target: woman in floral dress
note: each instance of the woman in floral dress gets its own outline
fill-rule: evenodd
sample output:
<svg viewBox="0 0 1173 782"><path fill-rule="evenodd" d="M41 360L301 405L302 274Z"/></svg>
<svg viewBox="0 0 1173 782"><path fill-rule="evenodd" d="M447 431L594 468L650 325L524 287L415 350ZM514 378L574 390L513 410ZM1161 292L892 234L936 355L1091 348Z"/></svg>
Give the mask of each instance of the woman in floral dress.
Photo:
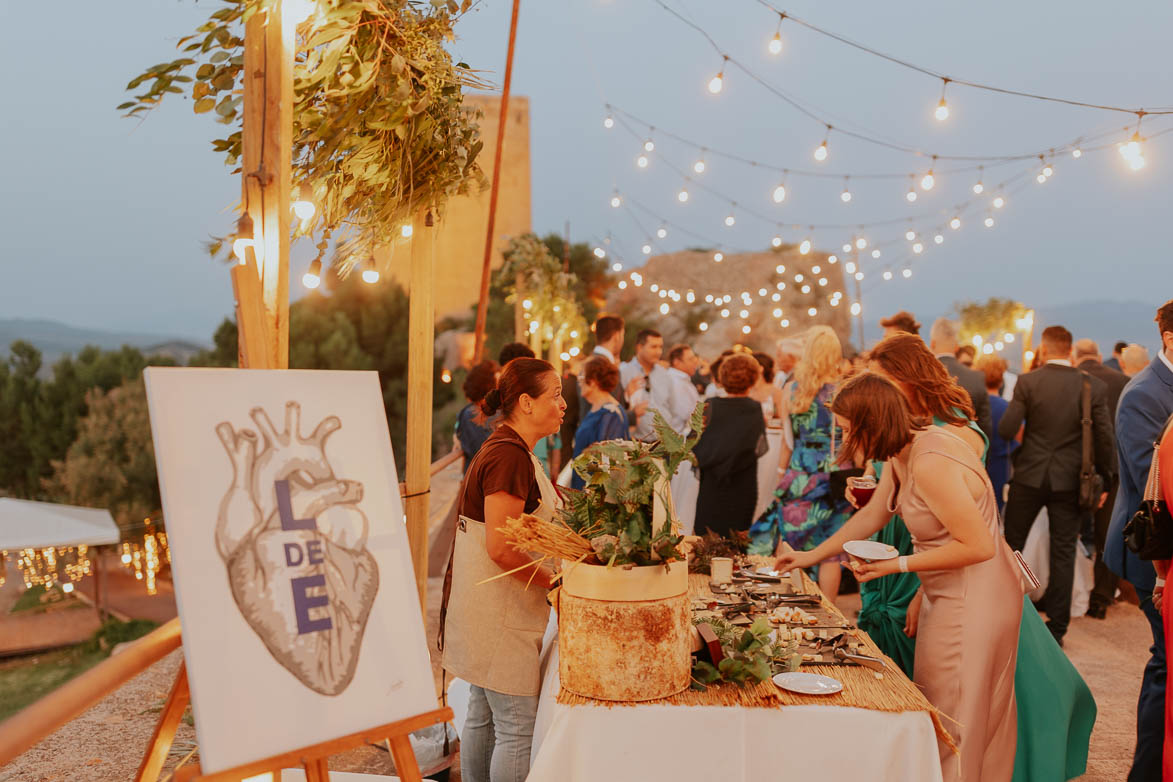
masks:
<svg viewBox="0 0 1173 782"><path fill-rule="evenodd" d="M789 407L790 432L780 454L779 479L774 501L750 529L750 554L776 555L782 539L799 552L812 550L836 532L850 516L852 509L845 498L832 498L830 472L852 466L833 452L832 443L841 443L841 434L834 432L830 404L838 382L842 351L839 339L831 328L819 325L809 332L802 358L795 372L795 380L783 390L783 405ZM829 599L834 599L838 592L844 556L840 554L821 563L818 568L819 586Z"/></svg>

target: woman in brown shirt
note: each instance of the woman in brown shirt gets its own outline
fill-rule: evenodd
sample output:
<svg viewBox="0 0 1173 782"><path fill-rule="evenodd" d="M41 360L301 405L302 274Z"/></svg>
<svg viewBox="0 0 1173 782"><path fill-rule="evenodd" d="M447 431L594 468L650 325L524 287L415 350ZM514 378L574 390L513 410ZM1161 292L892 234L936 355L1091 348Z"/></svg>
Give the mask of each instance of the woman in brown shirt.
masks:
<svg viewBox="0 0 1173 782"><path fill-rule="evenodd" d="M470 462L458 499L459 521L450 569L453 577L444 620L443 668L471 685L469 708L461 740L462 778L469 782L522 782L527 775L540 683L539 655L549 612L545 596L553 574L549 565L534 566L532 557L511 547L500 532L506 520L528 513L549 521L560 502L556 491L532 451L539 440L559 431L565 410L560 377L550 364L539 359L519 358L507 363L495 387L485 398L481 407L488 416L500 410L502 422Z"/></svg>

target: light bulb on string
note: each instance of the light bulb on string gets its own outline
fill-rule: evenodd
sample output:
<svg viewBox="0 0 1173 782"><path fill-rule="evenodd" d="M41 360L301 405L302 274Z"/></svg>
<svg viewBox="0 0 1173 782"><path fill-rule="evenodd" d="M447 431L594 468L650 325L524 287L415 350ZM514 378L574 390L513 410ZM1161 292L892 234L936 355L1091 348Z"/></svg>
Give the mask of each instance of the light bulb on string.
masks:
<svg viewBox="0 0 1173 782"><path fill-rule="evenodd" d="M812 247L812 242L810 238L806 238L801 242L799 249L800 254L805 255L809 254Z"/></svg>
<svg viewBox="0 0 1173 782"><path fill-rule="evenodd" d="M255 235L254 222L250 215L246 212L238 219L236 235L232 245L232 251L240 264L245 264L247 260L246 252L248 247L252 247L259 263L261 262L261 245L255 241Z"/></svg>
<svg viewBox="0 0 1173 782"><path fill-rule="evenodd" d="M862 281L865 277L864 272L860 271L856 271L854 274L855 281Z"/></svg>
<svg viewBox="0 0 1173 782"><path fill-rule="evenodd" d="M832 265L836 264L839 260L837 256L832 254L828 256L828 263Z"/></svg>
<svg viewBox="0 0 1173 782"><path fill-rule="evenodd" d="M657 237L661 239L665 239L668 233L666 227L662 226L657 229Z"/></svg>
<svg viewBox="0 0 1173 782"><path fill-rule="evenodd" d="M1002 195L998 195L993 199L992 203L995 208L1000 209L1004 207L1005 203L1005 199Z"/></svg>
<svg viewBox="0 0 1173 782"><path fill-rule="evenodd" d="M911 203L916 202L918 195L915 188L914 175L910 175L910 185L905 197L908 202Z"/></svg>
<svg viewBox="0 0 1173 782"><path fill-rule="evenodd" d="M316 209L312 200L312 191L308 186L303 184L295 190L293 199L291 206L295 216L301 220L309 220L314 216Z"/></svg>
<svg viewBox="0 0 1173 782"><path fill-rule="evenodd" d="M613 117L611 114L607 114L603 121L603 125L605 129L610 129L614 127L615 122Z"/></svg>
<svg viewBox="0 0 1173 782"><path fill-rule="evenodd" d="M937 233L934 237L934 243L938 244L942 244L944 241L944 237L941 233Z"/></svg>
<svg viewBox="0 0 1173 782"><path fill-rule="evenodd" d="M814 158L821 163L827 159L827 142L830 137L830 125L827 125L827 134L822 137L822 142L818 146L814 148Z"/></svg>
<svg viewBox="0 0 1173 782"><path fill-rule="evenodd" d="M638 167L642 169L647 168L650 162L648 156L645 154L640 154L637 158L636 162Z"/></svg>
<svg viewBox="0 0 1173 782"><path fill-rule="evenodd" d="M859 302L853 302L850 309L852 316L859 316L861 313L861 306Z"/></svg>
<svg viewBox="0 0 1173 782"><path fill-rule="evenodd" d="M606 251L601 247L594 247L593 253L596 257L601 259L606 256Z"/></svg>
<svg viewBox="0 0 1173 782"><path fill-rule="evenodd" d="M698 174L704 173L706 169L706 163L704 157L704 150L702 150L702 155L694 162L693 167L694 172Z"/></svg>
<svg viewBox="0 0 1173 782"><path fill-rule="evenodd" d="M772 196L774 203L780 203L785 200L787 192L784 182L778 184L773 191Z"/></svg>
<svg viewBox="0 0 1173 782"><path fill-rule="evenodd" d="M719 263L723 261L724 257L723 253L719 252L715 252L713 255L713 262Z"/></svg>
<svg viewBox="0 0 1173 782"><path fill-rule="evenodd" d="M849 181L848 177L845 177L844 184L844 188L840 195L840 198L843 203L849 203L852 199L852 194L849 188Z"/></svg>
<svg viewBox="0 0 1173 782"><path fill-rule="evenodd" d="M378 282L380 278L380 273L376 267L374 258L373 257L368 260L366 267L362 272L362 280L368 284L373 284Z"/></svg>
<svg viewBox="0 0 1173 782"><path fill-rule="evenodd" d="M855 240L855 247L860 250L866 249L868 245L867 239L861 236Z"/></svg>
<svg viewBox="0 0 1173 782"><path fill-rule="evenodd" d="M885 281L890 281L893 276L891 271L884 271L882 276Z"/></svg>
<svg viewBox="0 0 1173 782"><path fill-rule="evenodd" d="M728 61L728 56L724 56L722 66L718 74L711 79L708 84L708 91L712 94L718 94L722 91L725 65Z"/></svg>
<svg viewBox="0 0 1173 782"><path fill-rule="evenodd" d="M618 208L622 205L622 200L617 192L610 198L610 206L613 208Z"/></svg>
<svg viewBox="0 0 1173 782"><path fill-rule="evenodd" d="M723 222L726 227L733 227L736 222L736 216L732 212L725 217Z"/></svg>
<svg viewBox="0 0 1173 782"><path fill-rule="evenodd" d="M780 33L780 29L782 22L785 18L785 14L780 13L777 27L774 35L767 44L767 49L770 54L775 56L781 53L783 48L783 44Z"/></svg>
<svg viewBox="0 0 1173 782"><path fill-rule="evenodd" d="M916 232L910 228L905 234L906 240L911 241L915 240L916 236Z"/></svg>
<svg viewBox="0 0 1173 782"><path fill-rule="evenodd" d="M926 191L932 190L935 184L934 170L932 166L930 166L929 171L921 178L921 188ZM934 155L934 162L936 158Z"/></svg>
<svg viewBox="0 0 1173 782"><path fill-rule="evenodd" d="M778 235L776 235L772 238L771 243L774 248L777 248L781 246L783 242L781 237Z"/></svg>
<svg viewBox="0 0 1173 782"><path fill-rule="evenodd" d="M312 262L308 270L303 276L302 281L305 288L312 290L318 288L321 282L321 272L322 264L320 258L315 258Z"/></svg>
<svg viewBox="0 0 1173 782"><path fill-rule="evenodd" d="M641 248L642 254L649 255L652 251L652 246L646 242Z"/></svg>
<svg viewBox="0 0 1173 782"><path fill-rule="evenodd" d="M655 148L655 144L652 138L648 137L643 144L643 148L645 152L652 152Z"/></svg>
<svg viewBox="0 0 1173 782"><path fill-rule="evenodd" d="M1081 148L1077 145L1072 151L1072 158L1078 159L1083 155Z"/></svg>
<svg viewBox="0 0 1173 782"><path fill-rule="evenodd" d="M984 221L984 225L988 228L992 228L995 223L993 216L987 216Z"/></svg>
<svg viewBox="0 0 1173 782"><path fill-rule="evenodd" d="M844 253L848 253L852 252L853 245L849 242L842 245L842 249Z"/></svg>
<svg viewBox="0 0 1173 782"><path fill-rule="evenodd" d="M912 277L912 272L911 268L906 268L902 270L902 275L905 279Z"/></svg>
<svg viewBox="0 0 1173 782"><path fill-rule="evenodd" d="M912 245L912 249L915 254L919 254L923 252L924 247L921 242L917 242Z"/></svg>
<svg viewBox="0 0 1173 782"><path fill-rule="evenodd" d="M984 187L982 179L982 174L984 170L984 166L979 166L979 178L977 182L973 185L972 190L973 193L979 195L984 192Z"/></svg>
<svg viewBox="0 0 1173 782"><path fill-rule="evenodd" d="M882 255L881 250L877 249L873 249L871 256L874 259L879 259Z"/></svg>
<svg viewBox="0 0 1173 782"><path fill-rule="evenodd" d="M961 221L958 216L954 216L950 221L950 227L954 230L958 230L961 226Z"/></svg>
<svg viewBox="0 0 1173 782"><path fill-rule="evenodd" d="M689 194L686 187L682 187L677 194L677 198L678 202L682 203L686 203L689 199Z"/></svg>
<svg viewBox="0 0 1173 782"><path fill-rule="evenodd" d="M945 94L949 80L948 78L943 78L943 83L941 96L938 104L934 112L935 118L939 121L944 121L948 119L950 111L946 101Z"/></svg>

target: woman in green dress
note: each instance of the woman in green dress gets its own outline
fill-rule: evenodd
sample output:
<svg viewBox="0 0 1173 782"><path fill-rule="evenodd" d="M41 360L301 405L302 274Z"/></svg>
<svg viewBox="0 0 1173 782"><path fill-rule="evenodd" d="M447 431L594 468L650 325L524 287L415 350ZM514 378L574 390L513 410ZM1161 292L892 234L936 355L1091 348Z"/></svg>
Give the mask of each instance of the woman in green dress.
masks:
<svg viewBox="0 0 1173 782"><path fill-rule="evenodd" d="M1071 779L1084 773L1091 730L1096 718L1096 705L1089 688L1053 638L1030 601L1024 598L1015 680L1019 729L1013 782L1046 782ZM881 341L870 354L870 369L887 376L902 390L914 411L964 438L984 460L989 441L973 421L973 407L968 395L951 377L918 336L898 333ZM861 585L862 606L858 624L908 673L912 668L921 595L915 574L888 575ZM894 515L876 537L908 556L913 550L910 535L898 515ZM891 478L888 472L878 468L878 487L873 497L889 496ZM827 556L843 546L834 538L806 556ZM887 513L882 503L870 503L858 512L878 515Z"/></svg>

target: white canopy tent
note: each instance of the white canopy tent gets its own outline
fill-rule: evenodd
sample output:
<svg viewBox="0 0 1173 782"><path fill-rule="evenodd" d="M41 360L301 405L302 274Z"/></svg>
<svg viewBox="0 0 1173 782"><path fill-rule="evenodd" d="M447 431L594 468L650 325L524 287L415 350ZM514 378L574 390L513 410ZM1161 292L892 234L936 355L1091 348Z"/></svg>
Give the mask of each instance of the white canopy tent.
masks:
<svg viewBox="0 0 1173 782"><path fill-rule="evenodd" d="M117 544L120 539L119 529L107 510L7 498L0 498L0 550L13 551L29 548L92 546Z"/></svg>

